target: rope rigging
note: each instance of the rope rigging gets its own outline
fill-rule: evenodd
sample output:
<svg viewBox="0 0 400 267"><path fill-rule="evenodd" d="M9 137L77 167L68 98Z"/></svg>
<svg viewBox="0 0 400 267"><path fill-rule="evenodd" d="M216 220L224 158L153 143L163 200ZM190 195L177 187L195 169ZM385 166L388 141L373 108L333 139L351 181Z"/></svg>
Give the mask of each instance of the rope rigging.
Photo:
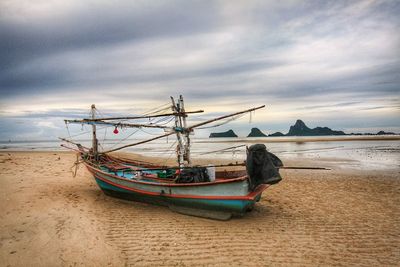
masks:
<svg viewBox="0 0 400 267"><path fill-rule="evenodd" d="M237 145L239 146L235 146L221 149L212 151L204 152L198 154L200 155L204 155L208 154L221 152L230 150L234 150L232 151L234 152L236 148L242 147L246 147L246 145Z"/></svg>
<svg viewBox="0 0 400 267"><path fill-rule="evenodd" d="M168 150L172 152L169 153L169 155L163 163L163 165L166 165L167 163L175 153L174 149L173 151L172 148L177 145L178 141L179 140L175 140L169 148Z"/></svg>
<svg viewBox="0 0 400 267"><path fill-rule="evenodd" d="M155 125L165 125L171 122L175 118L172 116L165 116L167 117L155 118L149 118L150 124ZM114 123L117 125L106 125L97 129L99 131L104 130L103 140L103 145L107 139L107 128L112 127L124 129L127 128L120 124L123 121L129 121L129 119L124 120L120 120ZM118 142L112 145L111 148L115 147L128 139L139 131L143 132L150 135L159 135L152 133L148 132L139 127L127 136L118 140ZM142 114L156 114L164 111L164 112L170 109L170 105L171 104L167 103L155 108L149 110ZM69 122L65 122L68 134L68 135L71 140L76 137L79 136L91 133L93 130L86 130L83 132L73 135L71 135L69 127ZM104 114L96 108L92 111L99 117L105 117L105 114ZM100 142L99 146L104 152L104 147ZM89 112L88 117L92 116ZM84 125L82 122L82 128Z"/></svg>
<svg viewBox="0 0 400 267"><path fill-rule="evenodd" d="M203 110L193 111L185 111L182 95L176 101L171 96L172 106L168 103L164 104L152 109L145 111L142 116L122 117L105 117L93 103L91 113L88 119L76 120L65 120L66 123L87 124L92 125L93 138L92 143L94 157L97 161L99 155L146 143L176 134L180 148L176 150L178 157L179 166L184 166L183 162L186 161L190 166L190 134L195 129L204 129L216 127L223 125L240 118L246 113L265 107L265 105L241 111L196 123L191 125L187 125L186 118L188 114L204 112ZM105 152L103 146L101 146L103 151L99 154L97 148L98 144L96 134L96 125L104 125L101 129L105 129L103 137L103 144L107 139L107 131L108 127L115 127L114 133L119 134L117 128L125 129L128 128L134 128L138 129L121 139ZM128 139L139 131L149 135L155 135L156 137L115 148L114 147ZM144 130L143 128L157 128L164 129L165 134L158 134ZM123 121L146 119L148 119L147 124L133 123L123 123ZM173 121L176 123L172 126L166 126ZM90 131L76 134L75 136L82 135ZM164 113L172 108L172 113ZM69 133L70 138L74 137ZM210 124L210 126L205 125Z"/></svg>
<svg viewBox="0 0 400 267"><path fill-rule="evenodd" d="M231 118L229 118L226 120L220 123L208 126L200 127L196 128L199 129L206 129L218 127L229 123L229 122L234 121L241 118L245 116L245 114L242 114L235 116Z"/></svg>
<svg viewBox="0 0 400 267"><path fill-rule="evenodd" d="M140 114L141 115L143 116L154 115L162 111L166 111L170 109L170 103L166 103L164 104L149 110L146 113L146 111Z"/></svg>
<svg viewBox="0 0 400 267"><path fill-rule="evenodd" d="M146 131L142 128L138 128L138 130L143 131L141 132L145 133L149 135L157 136L160 134L155 133L151 133Z"/></svg>
<svg viewBox="0 0 400 267"><path fill-rule="evenodd" d="M67 131L70 138L72 138L82 135L86 134L91 133L91 130L86 130L83 132L78 134L72 135L70 135L70 133L68 123L64 123L66 124ZM98 130L102 130L111 126L104 126L100 128L98 128Z"/></svg>

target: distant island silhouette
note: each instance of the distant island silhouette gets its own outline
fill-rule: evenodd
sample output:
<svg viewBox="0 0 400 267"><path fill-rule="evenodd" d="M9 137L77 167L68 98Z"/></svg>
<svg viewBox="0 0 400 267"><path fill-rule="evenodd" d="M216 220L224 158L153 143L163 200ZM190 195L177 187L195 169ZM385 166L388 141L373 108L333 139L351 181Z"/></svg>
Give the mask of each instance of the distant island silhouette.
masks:
<svg viewBox="0 0 400 267"><path fill-rule="evenodd" d="M232 129L230 130L229 130L225 132L215 133L211 133L209 137L209 138L213 138L228 137L238 137L234 132Z"/></svg>
<svg viewBox="0 0 400 267"><path fill-rule="evenodd" d="M331 129L327 127L317 127L312 129L306 126L304 122L301 120L297 120L295 124L296 125L291 126L288 133L287 132L286 136L316 136L337 135L347 135L342 131L336 131Z"/></svg>
<svg viewBox="0 0 400 267"><path fill-rule="evenodd" d="M250 133L249 133L247 137L266 137L267 135L262 132L257 128L252 128Z"/></svg>
<svg viewBox="0 0 400 267"><path fill-rule="evenodd" d="M342 131L333 130L328 127L321 127L309 128L302 120L298 119L294 125L290 126L289 131L286 135L281 132L276 132L272 134L267 135L263 133L260 129L253 127L247 137L272 137L295 136L330 136L335 135L333 136L350 135L394 135L397 133L390 132L380 131L375 134L371 133L355 133L347 134ZM211 133L209 137L211 138L220 137L238 137L231 128L229 131L218 133Z"/></svg>
<svg viewBox="0 0 400 267"><path fill-rule="evenodd" d="M396 135L396 133L392 132L379 131L379 132L375 134L371 133L352 133L349 135Z"/></svg>
<svg viewBox="0 0 400 267"><path fill-rule="evenodd" d="M276 137L284 136L286 135L280 132L276 132L272 134L270 134L267 136Z"/></svg>
<svg viewBox="0 0 400 267"><path fill-rule="evenodd" d="M342 131L336 131L331 129L327 127L317 127L312 129L306 126L306 124L301 120L297 120L295 124L296 125L290 126L289 132L286 135L280 132L276 132L272 134L268 135L268 136L273 137L290 136L316 136L337 135L347 135ZM267 136L258 129L259 128L252 128L251 131L247 137L263 137Z"/></svg>

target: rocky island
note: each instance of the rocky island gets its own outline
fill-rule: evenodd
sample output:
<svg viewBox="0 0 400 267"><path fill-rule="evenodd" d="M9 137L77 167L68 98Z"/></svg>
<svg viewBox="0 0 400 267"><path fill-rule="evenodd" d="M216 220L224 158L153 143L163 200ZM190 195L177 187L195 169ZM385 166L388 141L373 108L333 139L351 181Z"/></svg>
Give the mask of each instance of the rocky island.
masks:
<svg viewBox="0 0 400 267"><path fill-rule="evenodd" d="M247 137L265 137L268 135L266 135L257 128L252 128L250 133L249 133Z"/></svg>
<svg viewBox="0 0 400 267"><path fill-rule="evenodd" d="M210 134L209 138L213 138L230 137L238 137L234 132L233 130L229 130L225 132L215 133L210 133Z"/></svg>
<svg viewBox="0 0 400 267"><path fill-rule="evenodd" d="M379 131L376 135L396 135L396 133L392 132Z"/></svg>
<svg viewBox="0 0 400 267"><path fill-rule="evenodd" d="M301 120L297 120L295 124L296 125L291 126L288 133L287 132L286 136L317 136L338 135L347 135L342 131L336 131L331 129L327 127L317 127L312 129L306 126L305 123Z"/></svg>
<svg viewBox="0 0 400 267"><path fill-rule="evenodd" d="M280 132L276 132L272 134L267 135L270 137L281 137L286 135Z"/></svg>

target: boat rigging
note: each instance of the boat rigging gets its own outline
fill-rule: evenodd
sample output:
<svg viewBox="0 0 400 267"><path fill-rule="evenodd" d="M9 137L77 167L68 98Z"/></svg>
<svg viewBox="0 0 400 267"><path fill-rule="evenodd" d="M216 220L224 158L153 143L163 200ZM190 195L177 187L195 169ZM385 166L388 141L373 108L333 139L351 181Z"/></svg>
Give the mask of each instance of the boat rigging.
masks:
<svg viewBox="0 0 400 267"><path fill-rule="evenodd" d="M131 116L119 117L97 118L95 116L95 105L92 105L91 110L91 119L71 120L64 120L66 124L87 124L92 126L93 143L92 144L94 158L98 158L98 154L105 154L126 148L135 146L173 135L175 134L177 138L178 144L176 151L177 155L177 162L180 167L189 166L192 164L190 152L190 135L194 130L196 128L221 120L234 117L246 113L252 112L265 107L265 105L237 112L201 122L190 126L187 125L186 117L190 114L205 112L203 110L191 111L185 111L183 98L181 94L176 102L172 96L171 99L172 106L171 104L172 113L142 116ZM100 152L98 150L98 141L96 135L96 125L102 125L118 127L135 128L157 128L164 129L167 133L148 139ZM123 123L125 122L107 122L111 120L131 120L149 118L172 116L174 116L175 125L172 127L153 124Z"/></svg>

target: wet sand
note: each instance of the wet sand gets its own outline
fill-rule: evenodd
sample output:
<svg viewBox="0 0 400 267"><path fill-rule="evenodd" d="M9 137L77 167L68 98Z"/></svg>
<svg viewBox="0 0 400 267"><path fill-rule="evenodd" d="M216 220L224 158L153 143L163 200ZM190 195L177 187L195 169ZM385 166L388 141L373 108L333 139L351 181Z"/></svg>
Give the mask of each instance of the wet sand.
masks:
<svg viewBox="0 0 400 267"><path fill-rule="evenodd" d="M71 174L70 169L77 157L72 153L64 152L1 152L0 160L0 266L161 266L344 266L400 266L400 171L396 169L389 171L360 171L348 170L332 165L332 171L282 170L283 181L265 191L263 197L252 212L243 217L224 222L187 216L171 212L168 208L120 200L105 196L99 189L87 171L81 165L75 178ZM310 162L291 161L292 165L306 165Z"/></svg>

